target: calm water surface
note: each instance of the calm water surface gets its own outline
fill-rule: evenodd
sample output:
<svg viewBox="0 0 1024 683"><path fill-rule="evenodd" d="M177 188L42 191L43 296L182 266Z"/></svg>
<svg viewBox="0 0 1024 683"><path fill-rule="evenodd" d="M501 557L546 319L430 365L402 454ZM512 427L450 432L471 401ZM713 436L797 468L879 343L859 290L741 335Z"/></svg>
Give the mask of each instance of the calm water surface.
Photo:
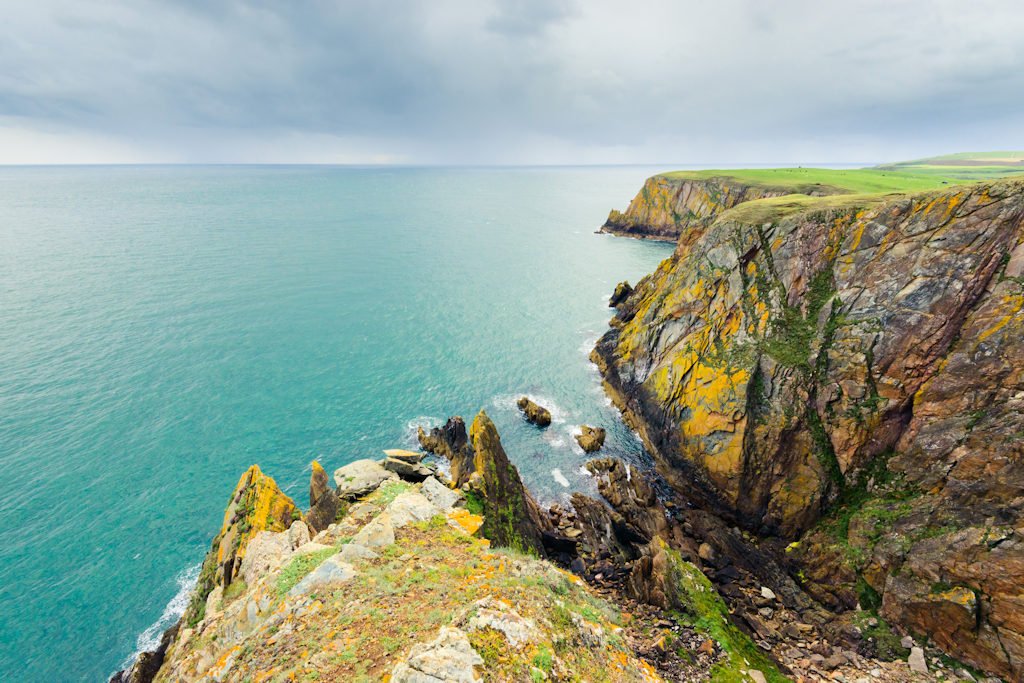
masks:
<svg viewBox="0 0 1024 683"><path fill-rule="evenodd" d="M552 501L593 486L581 469L585 456L570 436L580 422L610 428L605 454L637 460L643 451L606 401L587 355L612 313L604 304L617 281L635 281L669 255L671 246L593 234L611 208L623 208L654 168L426 169L291 167L103 167L95 168L0 168L0 607L0 680L102 681L141 647L151 647L184 606L185 590L220 523L226 499L244 469L256 462L304 507L311 461L316 458L330 471L357 458L381 457L380 449L414 445L414 428L486 409L528 485L541 500ZM551 408L555 422L543 432L519 419L513 399L526 392Z"/></svg>

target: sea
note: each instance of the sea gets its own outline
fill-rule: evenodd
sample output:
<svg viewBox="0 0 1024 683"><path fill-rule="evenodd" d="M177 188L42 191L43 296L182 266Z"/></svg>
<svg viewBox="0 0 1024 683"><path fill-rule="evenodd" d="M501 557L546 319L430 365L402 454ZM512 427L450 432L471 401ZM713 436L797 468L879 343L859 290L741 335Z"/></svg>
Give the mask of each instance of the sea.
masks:
<svg viewBox="0 0 1024 683"><path fill-rule="evenodd" d="M603 455L644 463L644 450L606 398L588 354L613 313L606 302L618 281L636 281L671 254L672 245L594 234L612 208L623 208L657 167L431 168L294 166L99 166L91 167L0 167L0 681L104 681L140 651L155 647L162 631L178 619L237 479L255 462L304 508L313 459L330 471L359 458L382 458L382 448L414 448L416 427L441 425L451 415L473 416L484 409L498 427L503 445L535 497L546 503L565 501L573 491L595 491L574 436L582 423L609 429ZM525 422L514 403L523 394L551 409L554 424L541 430Z"/></svg>

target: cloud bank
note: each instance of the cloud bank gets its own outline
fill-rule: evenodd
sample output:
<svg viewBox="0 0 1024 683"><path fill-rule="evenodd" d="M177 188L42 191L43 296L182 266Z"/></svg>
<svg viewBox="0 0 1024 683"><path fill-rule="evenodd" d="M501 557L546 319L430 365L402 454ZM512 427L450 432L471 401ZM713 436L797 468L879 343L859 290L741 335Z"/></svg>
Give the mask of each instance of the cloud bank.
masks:
<svg viewBox="0 0 1024 683"><path fill-rule="evenodd" d="M620 2L559 0L392 0L386 3L251 0L151 2L136 0L45 0L33 3L7 3L0 26L0 163L173 162L458 163L758 163L869 162L957 151L1024 148L1024 13L1014 1L854 0L838 3L781 0L772 4L753 0Z"/></svg>

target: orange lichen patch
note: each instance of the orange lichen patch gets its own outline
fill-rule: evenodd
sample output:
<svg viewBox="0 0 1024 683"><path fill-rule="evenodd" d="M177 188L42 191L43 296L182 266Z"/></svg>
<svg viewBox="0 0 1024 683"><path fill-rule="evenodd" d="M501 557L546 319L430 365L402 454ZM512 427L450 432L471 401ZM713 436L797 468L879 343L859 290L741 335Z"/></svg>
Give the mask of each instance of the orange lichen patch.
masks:
<svg viewBox="0 0 1024 683"><path fill-rule="evenodd" d="M446 515L448 524L468 535L475 534L483 524L484 519L483 516L474 514L463 508L452 508Z"/></svg>
<svg viewBox="0 0 1024 683"><path fill-rule="evenodd" d="M208 674L211 679L218 679L222 677L233 664L236 654L242 649L241 646L234 646L223 653L216 663L209 669Z"/></svg>
<svg viewBox="0 0 1024 683"><path fill-rule="evenodd" d="M243 557L249 540L257 533L264 530L279 532L285 530L291 522L293 514L297 509L292 500L280 490L272 478L263 474L257 465L252 465L241 477L225 513L221 530L222 539L218 551L218 561L223 563L228 557L229 553L239 559Z"/></svg>

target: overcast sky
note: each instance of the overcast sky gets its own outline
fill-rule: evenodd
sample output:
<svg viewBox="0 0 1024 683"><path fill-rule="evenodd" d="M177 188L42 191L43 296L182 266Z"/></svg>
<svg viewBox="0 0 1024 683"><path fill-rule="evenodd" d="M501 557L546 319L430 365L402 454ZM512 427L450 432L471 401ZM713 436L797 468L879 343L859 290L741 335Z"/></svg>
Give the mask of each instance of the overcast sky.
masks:
<svg viewBox="0 0 1024 683"><path fill-rule="evenodd" d="M670 164L873 162L954 152L1024 148L1024 7L1019 0L794 0L618 1L588 0L399 0L354 2L286 0L179 1L111 0L0 0L0 163L169 162L459 163L647 163Z"/></svg>

